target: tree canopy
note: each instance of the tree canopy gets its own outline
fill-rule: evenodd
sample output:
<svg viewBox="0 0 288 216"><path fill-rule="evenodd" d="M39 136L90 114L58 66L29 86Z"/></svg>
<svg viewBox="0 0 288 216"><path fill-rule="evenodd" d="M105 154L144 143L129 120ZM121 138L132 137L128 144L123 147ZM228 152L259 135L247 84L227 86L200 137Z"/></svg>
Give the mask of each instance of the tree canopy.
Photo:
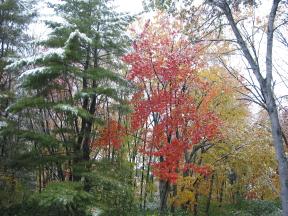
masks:
<svg viewBox="0 0 288 216"><path fill-rule="evenodd" d="M143 13L133 16L118 11L112 0L77 0L47 1L45 7L52 9L56 19L49 17L43 20L37 1L29 0L1 0L0 5L0 213L6 216L15 215L81 215L85 216L104 215L282 215L288 215L287 125L286 94L280 96L277 85L286 86L285 61L277 61L274 52L287 49L284 36L287 31L286 1L276 0L270 3L267 16L258 13L268 4L260 1L233 1L223 0L195 1L191 0L175 1L143 1ZM40 40L30 29L38 22L44 22L50 34Z"/></svg>

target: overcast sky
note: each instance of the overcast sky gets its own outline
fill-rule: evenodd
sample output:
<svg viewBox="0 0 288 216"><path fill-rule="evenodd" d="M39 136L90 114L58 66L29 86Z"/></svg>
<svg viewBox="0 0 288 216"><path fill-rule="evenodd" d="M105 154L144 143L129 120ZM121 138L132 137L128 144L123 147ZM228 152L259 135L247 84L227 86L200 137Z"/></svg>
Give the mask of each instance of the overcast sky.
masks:
<svg viewBox="0 0 288 216"><path fill-rule="evenodd" d="M60 1L58 0L46 0L39 2L37 9L40 15L40 20L33 24L31 26L29 29L29 33L38 39L42 39L46 38L49 32L49 30L48 30L43 22L43 20L52 19L57 19L54 14L53 10L47 7L47 2L53 3L54 2L56 3ZM127 12L133 14L131 15L139 13L143 10L142 4L142 0L115 0L115 7L121 12Z"/></svg>
<svg viewBox="0 0 288 216"><path fill-rule="evenodd" d="M38 39L44 39L48 36L49 31L41 20L49 19L56 19L52 9L47 8L44 3L51 2L59 2L59 0L44 0L39 3L38 9L41 15L41 19L36 23L32 25L29 29L30 34L35 36ZM115 5L117 9L122 12L128 12L132 14L137 14L143 10L142 4L142 0L115 0ZM280 70L279 72L283 75L287 75L286 69L288 61L286 61L288 54L286 51L288 49L284 49L276 41L274 52L274 65ZM276 92L280 95L287 95L287 87L285 84L287 80L288 84L288 76L283 79L285 79L285 83L274 73L276 81ZM268 15L271 5L271 0L266 0L262 2L261 10L255 11L261 16ZM265 47L263 50L265 54Z"/></svg>
<svg viewBox="0 0 288 216"><path fill-rule="evenodd" d="M142 5L142 0L115 0L115 5L117 5L120 11L133 13L137 13L141 12L143 8Z"/></svg>

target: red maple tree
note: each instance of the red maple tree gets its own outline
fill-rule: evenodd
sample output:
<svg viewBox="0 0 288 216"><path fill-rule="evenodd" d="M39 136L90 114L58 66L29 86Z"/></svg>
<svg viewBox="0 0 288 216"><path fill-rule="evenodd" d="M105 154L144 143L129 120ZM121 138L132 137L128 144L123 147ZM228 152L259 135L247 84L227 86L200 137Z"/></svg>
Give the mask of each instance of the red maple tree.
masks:
<svg viewBox="0 0 288 216"><path fill-rule="evenodd" d="M201 46L192 45L190 41L178 30L181 23L177 21L170 21L166 16L158 16L154 24L149 21L144 24L144 29L133 43L133 51L123 57L123 61L130 65L128 77L138 88L132 99L134 110L131 119L131 127L134 131L140 129L144 131L142 139L146 138L145 145L141 148L142 153L159 158L157 162L153 164L153 171L156 176L163 180L175 183L180 174L190 169L204 175L208 175L208 167L200 167L193 164L184 156L190 153L194 145L204 140L212 140L218 133L218 127L219 121L217 117L213 112L209 111L209 102L211 98L204 100L204 97L199 99L199 91L205 95L209 90L209 84L199 77L198 73L199 69L204 65L199 56Z"/></svg>

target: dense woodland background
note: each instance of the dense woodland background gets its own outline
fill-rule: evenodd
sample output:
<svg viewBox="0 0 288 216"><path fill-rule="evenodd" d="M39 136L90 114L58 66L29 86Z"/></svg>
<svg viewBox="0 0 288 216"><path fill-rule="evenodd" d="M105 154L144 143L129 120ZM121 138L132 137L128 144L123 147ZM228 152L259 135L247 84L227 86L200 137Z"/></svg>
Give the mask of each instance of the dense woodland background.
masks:
<svg viewBox="0 0 288 216"><path fill-rule="evenodd" d="M47 1L47 7L54 9L57 19L44 20L50 35L42 39L31 33L33 24L42 20L37 0L0 0L0 215L27 215L41 216L136 215L244 215L261 215L265 216L288 215L288 167L286 158L288 129L288 114L286 94L288 81L286 56L272 57L275 50L287 51L287 1L275 0L264 1L218 0L197 1L143 0L144 12L134 16L118 12L111 0L64 0L57 2ZM265 7L269 13L263 13Z"/></svg>

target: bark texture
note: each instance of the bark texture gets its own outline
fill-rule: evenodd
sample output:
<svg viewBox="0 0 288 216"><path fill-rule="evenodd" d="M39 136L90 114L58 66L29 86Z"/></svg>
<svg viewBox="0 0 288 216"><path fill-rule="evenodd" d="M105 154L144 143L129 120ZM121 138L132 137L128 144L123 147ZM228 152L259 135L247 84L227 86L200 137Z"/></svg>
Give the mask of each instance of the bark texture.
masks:
<svg viewBox="0 0 288 216"><path fill-rule="evenodd" d="M281 192L280 196L282 204L283 214L284 216L288 216L288 171L287 158L286 158L282 134L275 97L272 84L273 80L273 66L272 61L273 47L274 25L277 12L279 4L282 0L273 0L272 5L268 19L267 32L266 63L265 61L266 69L265 79L262 75L259 65L257 56L253 57L234 19L230 6L226 0L207 0L211 5L220 9L227 19L237 40L237 42L244 56L248 62L259 84L263 98L263 107L265 107L268 113L271 122L273 142L276 154L277 159L280 178L281 188Z"/></svg>

